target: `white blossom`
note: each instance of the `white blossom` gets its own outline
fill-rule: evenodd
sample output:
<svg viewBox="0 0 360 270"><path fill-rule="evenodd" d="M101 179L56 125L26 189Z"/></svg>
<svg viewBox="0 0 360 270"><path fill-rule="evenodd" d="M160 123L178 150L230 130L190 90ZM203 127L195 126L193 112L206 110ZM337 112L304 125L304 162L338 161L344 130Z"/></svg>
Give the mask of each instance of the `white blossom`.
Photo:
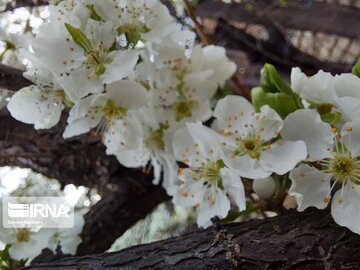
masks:
<svg viewBox="0 0 360 270"><path fill-rule="evenodd" d="M64 133L64 138L67 138L83 134L88 132L93 128L98 127L100 131L105 131L116 122L126 126L130 123L136 121L135 117L130 116L132 110L138 109L146 105L149 99L149 95L144 87L134 81L126 80L121 80L108 85L105 94L92 95L80 101L71 109L68 120L68 124Z"/></svg>
<svg viewBox="0 0 360 270"><path fill-rule="evenodd" d="M228 96L218 101L214 112L215 120L213 127L222 135L220 139L226 157L224 161L228 166L236 171L240 176L250 178L264 178L274 173L282 175L294 168L298 163L306 158L306 145L301 141L283 140L279 138L280 132L283 126L283 121L277 113L267 105L262 107L258 114L252 106L245 98L238 96Z"/></svg>
<svg viewBox="0 0 360 270"><path fill-rule="evenodd" d="M181 206L188 207L195 206L197 210L197 224L203 227L207 227L211 225L211 218L217 216L224 219L230 209L230 202L229 197L235 202L240 211L245 209L245 197L243 184L239 176L232 170L226 167L223 162L223 153L216 138L217 134L215 132L199 123L188 123L187 126L177 131L174 136L173 141L173 147L176 159L185 163L188 167L183 169L179 169L178 175L179 179L179 186L173 198L174 203Z"/></svg>
<svg viewBox="0 0 360 270"><path fill-rule="evenodd" d="M288 139L295 139L301 136L309 149L309 160L316 161L312 164L303 164L291 171L290 176L292 183L289 194L295 196L298 206L298 210L301 211L310 206L314 206L320 209L324 209L330 201L332 190L338 188L332 200L331 208L334 219L337 223L348 228L356 233L360 233L360 219L358 213L358 206L360 202L359 190L360 192L360 163L359 159L360 155L360 121L347 122L340 131L325 123L320 122L319 118L314 111L302 110L293 113L285 121L285 127L288 123L290 125L284 129Z"/></svg>

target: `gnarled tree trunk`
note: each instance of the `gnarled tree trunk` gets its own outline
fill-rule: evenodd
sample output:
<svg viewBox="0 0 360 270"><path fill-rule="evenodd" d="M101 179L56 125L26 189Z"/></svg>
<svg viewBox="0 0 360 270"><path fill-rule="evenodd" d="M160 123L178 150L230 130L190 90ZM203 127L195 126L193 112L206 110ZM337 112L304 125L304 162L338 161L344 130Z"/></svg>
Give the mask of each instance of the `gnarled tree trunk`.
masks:
<svg viewBox="0 0 360 270"><path fill-rule="evenodd" d="M23 270L58 269L69 270L82 269L93 270L110 269L236 269L276 269L299 270L308 269L315 270L360 269L360 236L353 233L346 229L335 224L327 211L321 211L312 209L301 213L290 211L278 217L259 220L254 220L243 223L236 223L211 228L204 230L197 230L186 235L144 245L132 247L119 252L79 257L66 258L55 263L34 265Z"/></svg>

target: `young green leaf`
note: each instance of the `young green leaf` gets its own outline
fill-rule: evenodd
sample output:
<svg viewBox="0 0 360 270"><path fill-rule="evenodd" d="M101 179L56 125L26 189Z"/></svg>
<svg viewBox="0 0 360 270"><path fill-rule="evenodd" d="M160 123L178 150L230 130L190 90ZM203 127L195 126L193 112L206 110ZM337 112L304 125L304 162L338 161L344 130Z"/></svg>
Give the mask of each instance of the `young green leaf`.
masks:
<svg viewBox="0 0 360 270"><path fill-rule="evenodd" d="M357 76L360 77L360 60L358 60L352 69L352 73Z"/></svg>
<svg viewBox="0 0 360 270"><path fill-rule="evenodd" d="M65 26L71 36L76 44L77 44L84 49L85 52L90 52L92 49L92 43L80 29L76 28L71 25L67 23L65 23Z"/></svg>
<svg viewBox="0 0 360 270"><path fill-rule="evenodd" d="M253 105L256 111L260 111L260 108L265 105L269 105L273 109L284 119L288 115L293 112L297 110L297 105L293 98L289 95L285 93L281 92L275 93L269 93L264 91L261 87L251 89L251 96Z"/></svg>

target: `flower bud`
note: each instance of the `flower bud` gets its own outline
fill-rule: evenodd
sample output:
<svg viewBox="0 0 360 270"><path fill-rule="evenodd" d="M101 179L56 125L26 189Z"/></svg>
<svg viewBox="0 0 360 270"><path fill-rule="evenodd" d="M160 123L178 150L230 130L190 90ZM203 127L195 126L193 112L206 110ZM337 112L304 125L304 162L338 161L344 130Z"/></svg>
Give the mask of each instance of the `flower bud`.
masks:
<svg viewBox="0 0 360 270"><path fill-rule="evenodd" d="M264 199L269 199L272 197L276 190L276 184L274 179L272 178L274 177L268 176L270 177L259 179L255 179L254 178L252 187L254 192L261 198Z"/></svg>

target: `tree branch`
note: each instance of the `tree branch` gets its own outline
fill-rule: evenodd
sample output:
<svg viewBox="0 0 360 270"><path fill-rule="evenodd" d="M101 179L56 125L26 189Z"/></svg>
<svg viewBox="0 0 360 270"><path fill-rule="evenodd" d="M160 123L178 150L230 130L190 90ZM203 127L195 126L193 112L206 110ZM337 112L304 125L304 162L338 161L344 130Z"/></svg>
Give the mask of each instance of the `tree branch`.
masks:
<svg viewBox="0 0 360 270"><path fill-rule="evenodd" d="M236 28L223 19L219 19L217 22L217 26L213 37L216 44L226 47L228 49L245 51L249 57L254 62L264 62L268 61L272 63L277 67L289 72L293 66L299 66L302 70L308 74L312 74L321 69L329 72L338 73L347 72L351 70L351 65L328 62L321 61L301 51L289 43L281 32L272 23L264 24L264 26L269 32L269 40L259 40L255 38L242 29Z"/></svg>
<svg viewBox="0 0 360 270"><path fill-rule="evenodd" d="M198 230L180 237L172 238L166 240L129 248L119 252L80 257L67 258L50 264L41 264L23 268L27 270L54 269L72 270L79 269L219 269L284 269L291 270L310 269L314 270L321 269L359 269L360 259L356 254L360 253L359 236L335 224L326 211L309 210L301 213L290 211L281 216L259 220L254 220L244 223L235 223L216 228L212 227L206 230Z"/></svg>
<svg viewBox="0 0 360 270"><path fill-rule="evenodd" d="M358 24L358 19L360 16L360 9L352 6L346 6L317 1L292 0L287 2L287 6L283 7L273 4L279 1L256 1L255 9L259 12L252 12L247 9L245 3L235 3L227 4L220 1L212 0L202 0L197 9L197 15L201 17L213 18L214 19L225 18L229 21L234 21L250 23L261 23L265 21L272 21L275 25L280 25L285 28L300 30L308 30L314 32L319 32L329 34L333 34L354 39L359 39L360 35L360 27L352 27Z"/></svg>

